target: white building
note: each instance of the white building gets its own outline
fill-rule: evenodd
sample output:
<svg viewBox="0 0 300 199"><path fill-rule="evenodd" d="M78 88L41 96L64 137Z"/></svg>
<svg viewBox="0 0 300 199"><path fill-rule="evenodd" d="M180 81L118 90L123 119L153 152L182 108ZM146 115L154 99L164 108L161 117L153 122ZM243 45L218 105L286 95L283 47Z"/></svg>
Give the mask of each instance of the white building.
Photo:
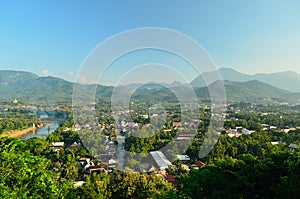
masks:
<svg viewBox="0 0 300 199"><path fill-rule="evenodd" d="M189 161L190 159L191 158L187 155L176 155L176 158L181 161Z"/></svg>
<svg viewBox="0 0 300 199"><path fill-rule="evenodd" d="M172 165L172 164L165 156L161 151L154 151L150 152L150 153L157 165L159 169L160 170L164 170L168 168L168 167Z"/></svg>
<svg viewBox="0 0 300 199"><path fill-rule="evenodd" d="M251 131L245 128L242 128L242 134L245 135L249 135L254 132L256 131Z"/></svg>

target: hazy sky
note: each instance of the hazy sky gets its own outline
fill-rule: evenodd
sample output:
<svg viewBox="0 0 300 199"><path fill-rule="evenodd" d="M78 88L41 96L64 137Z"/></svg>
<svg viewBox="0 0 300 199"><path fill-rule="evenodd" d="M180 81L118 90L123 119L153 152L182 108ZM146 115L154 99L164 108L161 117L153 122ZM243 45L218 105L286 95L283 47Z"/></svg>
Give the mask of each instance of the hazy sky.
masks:
<svg viewBox="0 0 300 199"><path fill-rule="evenodd" d="M132 1L91 1L71 0L59 1L53 0L36 1L28 0L24 1L0 0L0 69L26 70L41 75L51 75L73 80L83 62L91 50L106 39L117 33L134 28L149 27L155 27L170 28L188 35L202 45L218 67L230 67L245 73L268 72L274 72L286 70L293 70L300 73L300 1L268 1L264 0L250 1L178 1L174 0L164 1L159 0L145 1L140 0ZM136 65L136 59L142 58L137 63L152 62L157 53L144 53L133 55L132 59ZM125 67L120 58L118 66L116 62L110 71L117 72L119 67ZM183 68L188 66L179 61L175 63ZM127 57L127 64L130 69L131 63ZM164 60L164 53L157 56ZM166 54L165 59L170 60L170 56ZM109 84L109 78L109 74L106 80Z"/></svg>

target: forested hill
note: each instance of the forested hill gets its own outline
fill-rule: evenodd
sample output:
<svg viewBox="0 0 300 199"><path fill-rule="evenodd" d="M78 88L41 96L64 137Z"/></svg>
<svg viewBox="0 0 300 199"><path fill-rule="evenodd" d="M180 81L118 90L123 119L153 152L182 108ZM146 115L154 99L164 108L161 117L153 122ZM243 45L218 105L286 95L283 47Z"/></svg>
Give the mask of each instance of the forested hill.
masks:
<svg viewBox="0 0 300 199"><path fill-rule="evenodd" d="M201 87L205 86L205 82L204 79L210 79L214 77L219 73L223 80L235 81L240 82L244 82L252 80L257 80L264 83L272 85L278 88L284 89L293 92L300 92L300 74L297 73L292 71L287 71L265 74L267 73L258 73L251 75L243 73L240 72L230 68L222 68L217 71L207 72L204 73L200 76L194 79L191 83L194 87Z"/></svg>
<svg viewBox="0 0 300 199"><path fill-rule="evenodd" d="M226 95L228 101L245 101L252 102L257 100L272 99L278 101L286 100L289 101L296 101L298 97L292 97L292 93L286 90L280 89L265 83L256 80L252 80L244 82L238 82L226 80L223 81L225 87ZM207 97L208 99L209 95L208 88L206 87L202 87L200 88L195 88L196 92L200 98ZM212 83L209 87L213 88L221 85L217 82ZM297 96L297 94L294 95Z"/></svg>
<svg viewBox="0 0 300 199"><path fill-rule="evenodd" d="M46 77L41 77L29 72L17 71L0 71L0 101L10 101L16 98L19 100L29 102L36 102L53 103L63 101L71 101L73 89L73 83L59 78L50 76ZM300 94L291 92L286 90L275 87L257 80L252 80L244 82L233 81L225 80L224 82L226 94L229 101L247 101L254 102L252 101L262 100L291 101L295 102L299 99ZM156 100L161 99L173 99L174 95L169 88L175 89L183 92L186 88L186 85L182 84L171 84L169 85L163 84L162 85L151 83L139 87L134 93L133 98L138 99ZM99 85L97 87L97 97L110 98L115 87ZM207 87L200 87L202 88L195 87L194 89L198 97L202 99L209 100L209 93ZM82 85L82 89L88 89L89 86L96 86L94 85ZM132 85L122 86L122 89L126 90ZM215 82L209 86L215 86L219 83Z"/></svg>

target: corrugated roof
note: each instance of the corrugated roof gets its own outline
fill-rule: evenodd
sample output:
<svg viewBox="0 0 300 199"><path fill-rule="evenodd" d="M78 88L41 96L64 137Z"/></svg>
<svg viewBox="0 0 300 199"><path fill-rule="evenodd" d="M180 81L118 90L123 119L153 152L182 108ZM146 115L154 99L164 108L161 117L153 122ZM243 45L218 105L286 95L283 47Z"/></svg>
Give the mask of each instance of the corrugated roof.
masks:
<svg viewBox="0 0 300 199"><path fill-rule="evenodd" d="M168 166L171 166L172 164L165 156L161 151L154 151L150 152L150 153L158 166L161 170L168 168Z"/></svg>

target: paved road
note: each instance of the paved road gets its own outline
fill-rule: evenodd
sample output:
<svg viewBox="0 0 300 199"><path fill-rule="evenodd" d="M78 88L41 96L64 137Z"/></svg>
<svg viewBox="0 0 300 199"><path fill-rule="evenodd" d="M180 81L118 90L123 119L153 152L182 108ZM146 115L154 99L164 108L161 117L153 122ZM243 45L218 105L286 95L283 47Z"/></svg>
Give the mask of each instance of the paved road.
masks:
<svg viewBox="0 0 300 199"><path fill-rule="evenodd" d="M118 164L117 169L122 171L124 170L123 166L124 168L124 160L125 162L124 158L125 152L126 152L124 148L125 144L125 136L122 136L119 131L119 133L117 135L118 146L117 153Z"/></svg>

